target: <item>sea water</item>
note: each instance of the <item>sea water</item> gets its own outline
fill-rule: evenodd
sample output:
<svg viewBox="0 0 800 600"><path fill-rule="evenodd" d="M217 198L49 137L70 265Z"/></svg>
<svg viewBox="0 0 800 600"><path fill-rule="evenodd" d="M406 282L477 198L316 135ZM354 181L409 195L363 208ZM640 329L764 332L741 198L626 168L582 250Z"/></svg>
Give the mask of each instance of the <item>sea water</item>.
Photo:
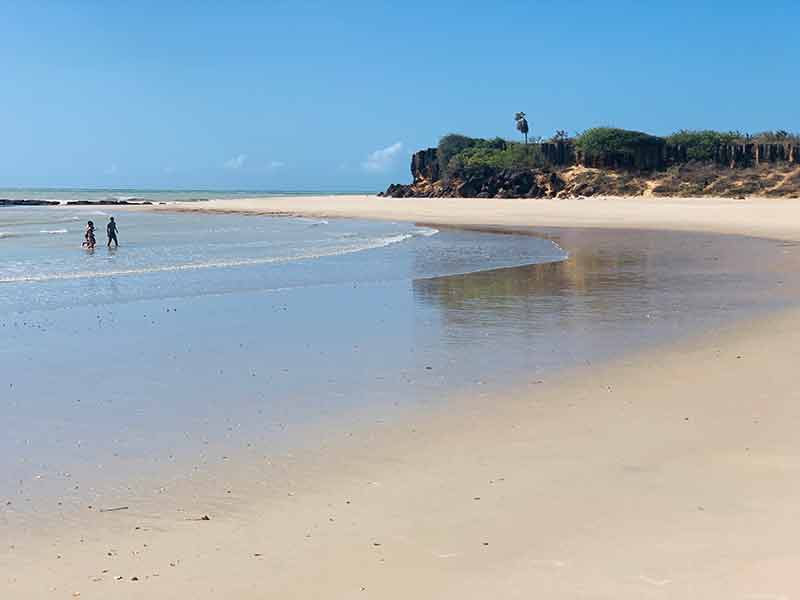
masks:
<svg viewBox="0 0 800 600"><path fill-rule="evenodd" d="M296 191L255 190L167 189L105 188L0 188L0 199L17 200L41 200L65 203L73 201L88 201L92 202L111 201L148 201L153 203L170 202L200 202L213 199L218 200L245 198L278 196L282 197L320 195L347 195L363 193L375 193L375 190L318 190Z"/></svg>
<svg viewBox="0 0 800 600"><path fill-rule="evenodd" d="M0 315L69 306L90 305L253 291L275 291L301 287L425 278L565 259L566 253L553 242L539 238L447 233L440 236L438 229L403 223L344 221L284 217L276 218L229 215L178 214L124 211L115 212L121 249L106 247L105 229L112 211L74 208L31 208L13 207L0 210ZM98 245L92 252L81 248L85 227L90 219L95 225Z"/></svg>

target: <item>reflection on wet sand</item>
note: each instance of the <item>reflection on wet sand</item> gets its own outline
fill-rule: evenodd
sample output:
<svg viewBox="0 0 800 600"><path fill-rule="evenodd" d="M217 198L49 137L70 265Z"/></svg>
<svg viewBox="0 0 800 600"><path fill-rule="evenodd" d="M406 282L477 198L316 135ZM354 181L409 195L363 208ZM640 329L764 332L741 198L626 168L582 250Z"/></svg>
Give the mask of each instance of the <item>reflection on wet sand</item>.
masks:
<svg viewBox="0 0 800 600"><path fill-rule="evenodd" d="M691 332L694 327L712 327L731 317L741 316L797 302L800 277L787 278L786 273L800 273L800 249L795 245L760 239L671 232L655 232L544 229L525 232L548 238L570 252L566 261L455 276L415 280L413 286L415 301L439 307L444 333L464 340L466 331L487 328L510 335L541 334L554 326L567 330L578 329L586 333L613 324L619 332L618 341L647 342L636 337L660 334L665 330L678 334Z"/></svg>

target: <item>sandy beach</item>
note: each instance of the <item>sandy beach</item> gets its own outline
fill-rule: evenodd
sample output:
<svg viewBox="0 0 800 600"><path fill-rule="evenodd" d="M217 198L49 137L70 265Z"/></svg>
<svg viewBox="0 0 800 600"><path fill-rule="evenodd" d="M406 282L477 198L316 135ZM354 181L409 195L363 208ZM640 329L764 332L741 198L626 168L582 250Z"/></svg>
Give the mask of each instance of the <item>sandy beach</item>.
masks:
<svg viewBox="0 0 800 600"><path fill-rule="evenodd" d="M800 445L796 433L800 418L800 392L796 376L800 312L793 309L606 364L581 367L513 391L495 403L462 397L459 411L434 409L387 424L373 423L326 438L324 443L261 465L237 465L228 485L187 488L180 505L145 511L133 507L93 515L89 521L68 522L54 531L35 531L0 548L0 569L8 597L29 598L449 598L695 598L790 599L800 595L797 579L800 489ZM209 211L377 219L487 228L571 227L691 231L747 235L800 243L800 201L772 199L623 199L537 200L387 199L363 196L230 200L155 206L152 210Z"/></svg>
<svg viewBox="0 0 800 600"><path fill-rule="evenodd" d="M800 204L797 200L781 198L751 198L743 200L722 198L599 197L557 200L434 198L399 199L365 196L332 196L278 197L212 201L154 206L154 210L170 210L249 213L254 214L298 214L314 217L342 217L422 222L442 225L526 227L537 226L588 227L701 231L795 240L800 238Z"/></svg>

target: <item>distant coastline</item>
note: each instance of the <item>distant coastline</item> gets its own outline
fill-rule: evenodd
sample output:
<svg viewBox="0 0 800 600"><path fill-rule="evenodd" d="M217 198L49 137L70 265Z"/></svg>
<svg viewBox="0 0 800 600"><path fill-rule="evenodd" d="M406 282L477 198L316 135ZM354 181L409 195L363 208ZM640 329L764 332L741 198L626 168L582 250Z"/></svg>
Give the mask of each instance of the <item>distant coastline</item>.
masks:
<svg viewBox="0 0 800 600"><path fill-rule="evenodd" d="M95 205L101 206L163 204L173 202L205 202L211 200L228 200L252 197L256 195L266 197L296 197L312 195L324 195L333 196L366 193L362 191L325 190L321 191L293 190L285 191L280 190L166 189L132 188L94 188L64 187L62 188L0 188L0 207L21 206Z"/></svg>

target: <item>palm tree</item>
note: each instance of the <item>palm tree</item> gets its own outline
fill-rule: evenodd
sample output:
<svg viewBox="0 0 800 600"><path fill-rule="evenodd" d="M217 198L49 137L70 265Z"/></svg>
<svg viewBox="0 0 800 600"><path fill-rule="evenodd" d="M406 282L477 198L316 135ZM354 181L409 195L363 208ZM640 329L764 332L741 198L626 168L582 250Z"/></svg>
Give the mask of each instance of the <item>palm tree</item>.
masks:
<svg viewBox="0 0 800 600"><path fill-rule="evenodd" d="M528 136L529 128L527 120L524 112L517 112L515 115L516 129L524 135L525 142L526 146L528 142Z"/></svg>

